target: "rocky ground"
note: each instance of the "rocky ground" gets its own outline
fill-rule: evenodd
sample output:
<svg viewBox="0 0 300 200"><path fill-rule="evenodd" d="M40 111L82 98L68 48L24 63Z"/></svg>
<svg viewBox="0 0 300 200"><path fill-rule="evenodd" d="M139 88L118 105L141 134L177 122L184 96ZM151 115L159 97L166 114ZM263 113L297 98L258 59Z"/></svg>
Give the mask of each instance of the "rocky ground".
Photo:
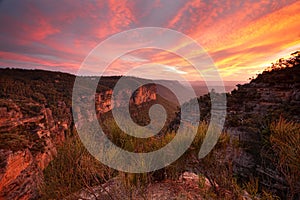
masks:
<svg viewBox="0 0 300 200"><path fill-rule="evenodd" d="M131 193L129 188L125 186L121 179L117 178L112 179L106 183L100 186L80 191L72 196L68 197L71 199L75 199L82 200L86 199L93 200L101 199L106 200L118 199L127 200L131 199L140 200L193 200L212 199L216 199L216 198L211 191L211 186L207 178L201 177L194 173L189 172L185 172L180 176L178 180L166 180L152 183L144 187L138 189L132 188L133 190ZM224 196L220 199L233 199L232 194L228 191L223 191ZM245 191L243 196L242 194L240 198L242 200L246 200L250 199L249 195Z"/></svg>

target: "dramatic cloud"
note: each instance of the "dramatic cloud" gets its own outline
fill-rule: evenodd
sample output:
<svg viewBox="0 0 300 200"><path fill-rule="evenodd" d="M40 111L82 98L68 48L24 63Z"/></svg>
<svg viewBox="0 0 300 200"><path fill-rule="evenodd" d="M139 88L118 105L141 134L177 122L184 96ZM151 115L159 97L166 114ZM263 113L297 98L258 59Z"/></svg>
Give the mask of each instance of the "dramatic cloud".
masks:
<svg viewBox="0 0 300 200"><path fill-rule="evenodd" d="M283 57L300 48L300 2L295 0L286 0L282 1L270 0L223 1L209 0L139 1L120 1L116 0L98 1L65 0L57 1L3 0L0 4L0 67L40 68L50 70L57 70L76 73L85 57L101 42L114 34L134 28L145 27L161 27L173 29L188 35L202 46L212 58L218 68L223 80L236 80L245 81L279 57ZM136 76L150 76L162 78L175 75L179 75L192 80L199 80L199 73L184 59L167 52L148 50L142 50L127 54L114 61L107 70L107 75L120 74L126 74L132 67L145 66L139 72L135 70ZM101 61L109 58L95 58L91 66L101 66ZM179 41L175 41L172 48L179 49L190 44L183 44ZM122 44L115 44L109 50L121 48ZM86 70L86 74L92 74L96 68L92 68ZM196 57L202 55L198 52L194 52ZM132 45L138 45L139 41Z"/></svg>

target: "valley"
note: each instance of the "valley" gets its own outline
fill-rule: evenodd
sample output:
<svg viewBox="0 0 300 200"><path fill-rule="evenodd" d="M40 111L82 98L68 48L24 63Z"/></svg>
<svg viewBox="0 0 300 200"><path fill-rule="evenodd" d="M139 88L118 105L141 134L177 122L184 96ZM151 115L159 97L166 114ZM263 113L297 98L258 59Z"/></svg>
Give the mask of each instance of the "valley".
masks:
<svg viewBox="0 0 300 200"><path fill-rule="evenodd" d="M63 198L78 199L82 195L104 195L108 199L114 198L137 199L142 198L141 193L152 190L156 187L163 187L167 190L178 187L177 182L187 189L188 179L194 187L188 194L196 194L190 199L209 198L220 198L225 195L229 199L245 199L249 198L258 199L282 198L297 199L300 194L299 164L300 80L299 54L287 60L283 60L245 84L239 84L230 92L226 94L227 102L227 115L223 132L217 144L211 153L201 160L196 157L205 135L211 115L210 110L210 94L203 94L198 99L200 114L198 132L196 137L187 152L171 165L157 171L141 174L133 174L116 171L102 164L90 155L79 140L72 115L72 88L76 77L70 74L37 70L1 69L0 118L0 199L58 199ZM112 102L113 87L121 77L102 77L99 81L95 96L81 96L81 101L90 101L94 98L96 114L100 124L110 140L120 147L133 152L148 152L159 149L170 142L175 137L180 121L180 106L174 94L165 87L155 84L143 84L143 79L128 77L143 85L134 91L126 90L116 94L120 101ZM158 134L150 138L144 139L127 136L114 121L111 109L129 109L132 120L141 127L150 123L148 111L155 104L161 104L165 109L168 116L164 126ZM200 188L193 181L204 180L205 184ZM185 88L177 82L166 82L180 88ZM182 106L182 110L192 102L187 101ZM124 100L126 95L131 98L129 104ZM94 77L82 77L91 81ZM194 126L187 121L188 126ZM194 115L191 109L190 116ZM83 116L75 116L79 119ZM183 178L185 176L193 178Z"/></svg>

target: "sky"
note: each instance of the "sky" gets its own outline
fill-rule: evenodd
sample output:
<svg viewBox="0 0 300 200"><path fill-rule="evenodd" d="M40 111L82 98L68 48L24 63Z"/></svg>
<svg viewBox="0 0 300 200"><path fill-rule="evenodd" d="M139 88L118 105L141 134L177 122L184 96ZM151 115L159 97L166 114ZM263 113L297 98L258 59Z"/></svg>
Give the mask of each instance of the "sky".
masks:
<svg viewBox="0 0 300 200"><path fill-rule="evenodd" d="M101 61L110 59L110 53L116 49L122 49L123 45L137 46L141 40L132 40L130 44L121 42L111 44L104 54L96 55L91 67L87 66L84 70L79 70L88 55L100 44L116 34L133 29L147 27L159 27L173 30L188 36L200 45L203 51L199 51L196 56L200 57L205 54L211 58L221 78L225 81L245 81L261 71L271 63L282 57L286 57L291 53L300 49L300 1L294 0L249 0L241 1L219 0L137 0L133 1L119 0L94 1L68 0L0 0L0 68L6 67L60 71L82 75L92 75L98 70L105 70L105 75L121 75L143 66L133 72L135 76L171 79L177 75L193 81L200 80L199 72L184 58L166 50L150 48L138 49L131 52L126 52L118 58L112 60L108 68L104 68ZM175 39L169 47L171 49L181 49L188 52L188 44ZM169 37L159 38L162 43Z"/></svg>

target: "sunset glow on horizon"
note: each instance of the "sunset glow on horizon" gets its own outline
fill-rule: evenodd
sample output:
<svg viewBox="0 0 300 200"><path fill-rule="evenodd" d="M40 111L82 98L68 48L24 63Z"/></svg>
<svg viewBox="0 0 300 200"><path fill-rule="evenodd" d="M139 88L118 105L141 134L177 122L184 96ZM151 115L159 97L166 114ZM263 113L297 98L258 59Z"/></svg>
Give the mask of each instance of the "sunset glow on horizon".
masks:
<svg viewBox="0 0 300 200"><path fill-rule="evenodd" d="M101 42L111 36L120 32L136 28L149 27L159 27L171 29L185 34L198 42L213 60L223 80L228 81L244 81L262 71L268 65L280 58L288 56L293 52L300 49L300 1L293 0L275 1L270 0L258 1L249 0L241 2L236 1L198 0L187 1L183 0L165 1L160 0L150 1L120 1L116 0L98 1L65 0L59 1L33 1L1 0L0 5L0 68L6 67L32 69L41 69L66 72L76 74L85 57ZM135 65L144 64L149 67L136 76L144 77L153 63L164 72L180 74L190 80L199 80L187 62L167 52L152 50L141 50L121 57L112 64L107 75L122 75L130 68L129 63ZM161 71L155 70L151 76L162 78L168 78ZM93 75L92 70L80 75ZM173 48L178 48L182 44L178 41ZM119 48L118 43L111 48Z"/></svg>

